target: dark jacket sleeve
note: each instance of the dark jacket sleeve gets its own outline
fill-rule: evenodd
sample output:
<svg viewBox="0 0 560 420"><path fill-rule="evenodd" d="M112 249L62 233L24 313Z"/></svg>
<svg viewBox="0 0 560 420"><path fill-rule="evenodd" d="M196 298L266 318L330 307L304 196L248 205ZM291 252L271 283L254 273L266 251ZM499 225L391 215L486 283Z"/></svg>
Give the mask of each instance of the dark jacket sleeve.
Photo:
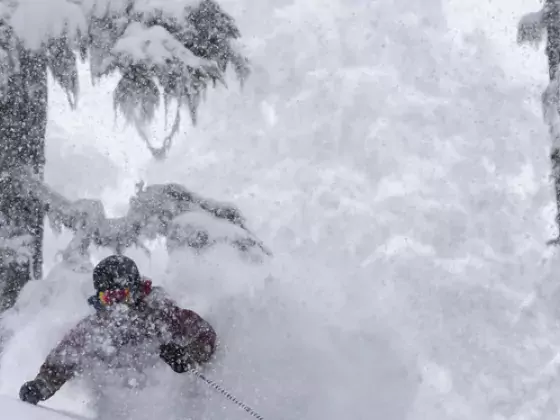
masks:
<svg viewBox="0 0 560 420"><path fill-rule="evenodd" d="M40 390L41 400L45 400L53 396L65 383L79 372L80 364L80 356L83 351L83 347L85 338L84 333L84 321L81 322L62 339L56 347L50 352L45 361L41 366L35 380Z"/></svg>
<svg viewBox="0 0 560 420"><path fill-rule="evenodd" d="M188 356L196 363L203 363L209 361L216 349L216 332L210 324L194 311L180 308L174 303L168 300L167 305L167 321L169 330L171 333L171 343L178 345L184 348Z"/></svg>

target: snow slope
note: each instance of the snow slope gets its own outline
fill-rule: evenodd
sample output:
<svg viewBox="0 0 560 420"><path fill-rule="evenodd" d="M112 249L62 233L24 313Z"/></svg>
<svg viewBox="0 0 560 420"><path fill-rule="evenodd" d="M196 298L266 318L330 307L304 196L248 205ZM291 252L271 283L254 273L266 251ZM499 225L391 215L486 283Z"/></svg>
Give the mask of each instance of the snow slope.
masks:
<svg viewBox="0 0 560 420"><path fill-rule="evenodd" d="M74 416L73 413L64 413L52 411L44 408L31 406L11 397L0 396L0 407L2 407L2 412L3 418L10 419L43 420L56 420L81 419L81 417Z"/></svg>
<svg viewBox="0 0 560 420"><path fill-rule="evenodd" d="M242 27L255 72L241 91L234 85L209 94L196 128L187 127L165 163L150 162L142 150L125 153L126 146L141 144L130 132L113 132L97 123L108 111L110 82L102 92L84 89L85 103L77 114L69 114L59 100L60 112L51 117L77 138L95 140L121 170L119 184L101 193L114 213L121 211L135 181L140 177L150 183L176 181L208 196L238 202L257 234L276 252L273 261L252 265L224 246L198 256L188 250L176 250L168 257L157 243L151 260L132 250L142 269L176 296L181 304L195 308L215 325L222 341L217 360L206 372L268 419L531 419L554 415L557 329L549 301L534 298L535 288L550 287L559 261L543 244L553 234L551 192L548 182L548 141L538 102L547 72L536 64L532 80L525 68L517 75L513 49L504 65L493 41L482 30L463 34L449 19L454 3L435 0L378 2L362 0L329 1L223 1ZM31 378L51 346L86 310L85 299L90 292L88 264L55 266L44 281L28 285L16 307L0 322L5 336L0 364L0 394L15 394L23 381ZM171 375L164 367L151 374L152 385L131 403L131 418L247 419L247 415L191 377ZM96 410L83 382L66 385L48 404L87 413ZM541 65L543 56L525 54Z"/></svg>

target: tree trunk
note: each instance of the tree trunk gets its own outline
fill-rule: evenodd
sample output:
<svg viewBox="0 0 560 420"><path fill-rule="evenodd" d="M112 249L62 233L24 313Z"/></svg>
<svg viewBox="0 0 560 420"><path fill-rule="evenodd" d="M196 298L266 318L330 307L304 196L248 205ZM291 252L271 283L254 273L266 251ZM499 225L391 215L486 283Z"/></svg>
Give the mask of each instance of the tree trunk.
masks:
<svg viewBox="0 0 560 420"><path fill-rule="evenodd" d="M5 174L0 180L0 239L5 239L0 244L0 311L9 308L14 304L21 289L32 278L40 279L42 275L42 253L44 210L38 201L22 192L15 180L9 176L10 170L24 166L31 168L38 176L43 177L45 158L45 140L48 99L46 58L43 52L33 52L20 47L18 50L20 66L19 73L10 76L8 93L0 105L0 170Z"/></svg>
<svg viewBox="0 0 560 420"><path fill-rule="evenodd" d="M552 83L556 78L560 63L560 0L546 0L544 11L544 21L546 26L547 36L547 41L546 52L548 59L549 75L549 79ZM556 222L559 230L559 234L557 238L549 243L560 245L560 149L556 146L559 139L553 138L557 135L551 128L553 146L550 154L552 169L552 176L554 181L557 209ZM560 105L556 103L556 108Z"/></svg>

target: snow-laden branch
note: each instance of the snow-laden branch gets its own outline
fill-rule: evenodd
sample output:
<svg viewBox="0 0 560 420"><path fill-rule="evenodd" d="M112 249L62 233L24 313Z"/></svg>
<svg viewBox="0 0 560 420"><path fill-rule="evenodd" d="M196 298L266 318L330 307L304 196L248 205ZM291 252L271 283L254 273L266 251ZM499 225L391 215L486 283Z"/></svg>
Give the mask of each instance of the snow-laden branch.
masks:
<svg viewBox="0 0 560 420"><path fill-rule="evenodd" d="M43 204L53 227L59 229L63 227L74 231L75 235L64 254L68 256L75 253L86 254L91 245L110 248L117 252L122 252L127 248L133 246L144 248L142 241L159 237L165 237L169 248L186 246L201 249L220 243L225 243L254 256L271 255L270 251L245 227L245 220L239 211L232 205L201 197L178 184L161 184L138 188L136 195L131 198L129 211L124 217L114 218L107 218L100 200L84 199L72 202L55 191L34 176L31 172L20 171L10 175L24 193L34 197Z"/></svg>
<svg viewBox="0 0 560 420"><path fill-rule="evenodd" d="M216 64L208 60L196 56L192 51L187 48L164 28L158 25L148 27L139 22L133 22L126 29L124 33L116 43L113 48L113 53L118 56L122 63L129 61L128 65L135 64L141 64L148 68L161 67L168 69L169 63L176 61L179 67L188 66L192 68L199 68L212 73L215 78L220 77L219 71Z"/></svg>
<svg viewBox="0 0 560 420"><path fill-rule="evenodd" d="M87 33L88 25L85 6L81 1L61 0L38 1L34 0L19 0L10 2L13 11L9 14L7 10L4 14L8 19L9 24L13 29L16 35L24 44L27 48L34 49L39 49L47 39L60 38L65 34L73 38L77 36L81 33Z"/></svg>

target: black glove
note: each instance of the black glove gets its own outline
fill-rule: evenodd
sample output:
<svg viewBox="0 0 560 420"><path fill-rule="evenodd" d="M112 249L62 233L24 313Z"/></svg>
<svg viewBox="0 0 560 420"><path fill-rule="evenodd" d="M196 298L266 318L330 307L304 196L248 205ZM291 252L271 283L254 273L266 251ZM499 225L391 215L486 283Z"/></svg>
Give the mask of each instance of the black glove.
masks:
<svg viewBox="0 0 560 420"><path fill-rule="evenodd" d="M175 372L179 373L183 373L195 367L195 364L191 357L188 355L184 347L178 345L173 343L169 343L160 346L160 356Z"/></svg>
<svg viewBox="0 0 560 420"><path fill-rule="evenodd" d="M43 396L44 394L43 392L44 384L37 380L33 380L25 383L20 389L19 396L22 401L35 405L40 401L44 400Z"/></svg>

